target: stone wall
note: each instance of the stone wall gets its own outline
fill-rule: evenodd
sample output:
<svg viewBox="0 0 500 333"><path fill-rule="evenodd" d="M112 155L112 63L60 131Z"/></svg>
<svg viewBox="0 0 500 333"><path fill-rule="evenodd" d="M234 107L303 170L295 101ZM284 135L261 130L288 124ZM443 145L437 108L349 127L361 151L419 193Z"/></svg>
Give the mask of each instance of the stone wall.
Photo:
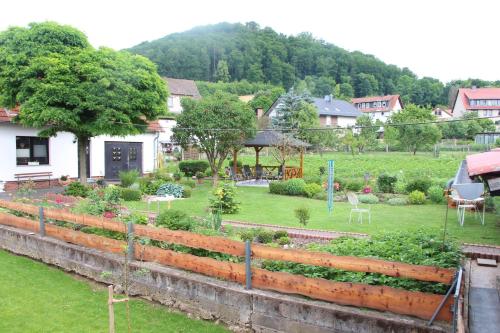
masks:
<svg viewBox="0 0 500 333"><path fill-rule="evenodd" d="M134 261L130 265L130 294L144 297L193 314L204 319L217 320L226 324L235 332L312 332L358 333L367 332L373 333L404 332L449 332L449 326L442 324L427 327L425 321L405 316L398 316L388 313L337 305L325 302L311 300L301 297L254 289L247 292L241 285L155 264ZM99 282L115 284L119 292L125 257L106 253L63 242L49 237L43 237L30 232L0 225L0 247L14 253L24 255L65 269Z"/></svg>

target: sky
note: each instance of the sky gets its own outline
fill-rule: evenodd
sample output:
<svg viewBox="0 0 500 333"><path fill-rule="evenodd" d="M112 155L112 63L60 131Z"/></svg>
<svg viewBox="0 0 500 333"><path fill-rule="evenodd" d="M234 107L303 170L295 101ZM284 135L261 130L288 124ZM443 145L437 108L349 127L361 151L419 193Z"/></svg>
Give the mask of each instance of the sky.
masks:
<svg viewBox="0 0 500 333"><path fill-rule="evenodd" d="M356 50L373 55L387 63L409 68L420 77L429 76L445 82L455 79L480 78L486 80L500 80L500 44L498 37L500 30L500 1L496 0L405 0L345 0L341 1L327 0L290 1L268 0L209 0L156 1L104 0L15 0L0 3L0 32L11 26L26 26L29 22L53 21L74 26L86 33L92 45L121 49L133 46L143 41L151 41L171 33L184 31L196 26L225 22L256 22L262 27L268 26L281 33L293 35L303 32L310 32L317 38L351 51Z"/></svg>

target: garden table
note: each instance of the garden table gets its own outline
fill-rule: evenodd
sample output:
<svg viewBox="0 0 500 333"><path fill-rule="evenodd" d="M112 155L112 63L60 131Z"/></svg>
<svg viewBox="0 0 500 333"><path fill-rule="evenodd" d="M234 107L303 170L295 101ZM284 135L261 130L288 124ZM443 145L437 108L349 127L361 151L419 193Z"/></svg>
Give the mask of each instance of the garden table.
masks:
<svg viewBox="0 0 500 333"><path fill-rule="evenodd" d="M151 202L157 202L157 211L159 214L160 210L160 202L168 202L168 209L172 208L171 207L171 201L175 200L176 199L175 197L170 195L165 195L167 196L150 196L147 198L148 208L148 212L150 212L150 208Z"/></svg>

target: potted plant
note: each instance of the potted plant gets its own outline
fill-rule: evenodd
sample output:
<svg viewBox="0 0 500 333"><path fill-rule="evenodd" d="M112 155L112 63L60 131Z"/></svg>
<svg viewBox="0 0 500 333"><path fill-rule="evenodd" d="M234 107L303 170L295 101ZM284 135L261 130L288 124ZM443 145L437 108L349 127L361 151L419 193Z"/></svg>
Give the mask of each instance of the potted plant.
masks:
<svg viewBox="0 0 500 333"><path fill-rule="evenodd" d="M71 181L69 177L69 175L62 175L59 180L59 184L62 186L67 186L70 182L71 184Z"/></svg>
<svg viewBox="0 0 500 333"><path fill-rule="evenodd" d="M199 171L200 172L196 172L195 177L196 175L197 183L199 184L203 184L204 178L205 178L205 174L204 173Z"/></svg>

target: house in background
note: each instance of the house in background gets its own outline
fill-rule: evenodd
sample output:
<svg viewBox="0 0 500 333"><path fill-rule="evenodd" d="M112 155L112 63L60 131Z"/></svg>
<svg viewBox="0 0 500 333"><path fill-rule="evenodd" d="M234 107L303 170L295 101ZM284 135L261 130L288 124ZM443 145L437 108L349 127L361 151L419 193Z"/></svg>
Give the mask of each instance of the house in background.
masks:
<svg viewBox="0 0 500 333"><path fill-rule="evenodd" d="M334 99L332 95L328 95L323 98L313 98L312 101L317 110L320 124L321 127L349 127L355 125L357 117L363 115L353 105L345 101L337 99ZM280 104L280 99L277 99L269 109L262 115L271 118L276 117L276 109Z"/></svg>
<svg viewBox="0 0 500 333"><path fill-rule="evenodd" d="M170 78L165 77L164 79L167 83L170 94L167 101L167 105L170 112L177 114L182 112L181 98L186 97L197 99L201 99L201 96L196 85L195 81L191 80L182 79Z"/></svg>
<svg viewBox="0 0 500 333"><path fill-rule="evenodd" d="M443 121L450 120L454 117L453 116L451 109L443 109L438 107L438 108L433 109L433 113L436 118Z"/></svg>
<svg viewBox="0 0 500 333"><path fill-rule="evenodd" d="M498 129L500 129L500 88L477 88L474 87L470 88L460 88L453 104L452 113L454 118L460 118L467 112L475 112L479 118L487 117L494 121Z"/></svg>
<svg viewBox="0 0 500 333"><path fill-rule="evenodd" d="M357 98L353 98L352 102L355 108L361 112L370 116L373 121L379 120L383 122L386 122L390 116L399 111L403 109L403 104L401 100L400 95L388 95L384 96L376 96Z"/></svg>

